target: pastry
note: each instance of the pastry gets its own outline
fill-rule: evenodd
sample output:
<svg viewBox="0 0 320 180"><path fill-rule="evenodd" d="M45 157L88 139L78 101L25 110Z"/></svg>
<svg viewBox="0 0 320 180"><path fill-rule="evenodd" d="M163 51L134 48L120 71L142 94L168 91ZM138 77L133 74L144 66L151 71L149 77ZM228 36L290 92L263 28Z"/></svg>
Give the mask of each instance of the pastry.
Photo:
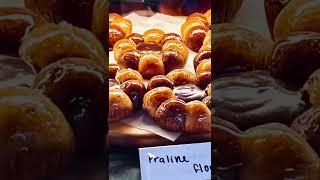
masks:
<svg viewBox="0 0 320 180"><path fill-rule="evenodd" d="M15 57L0 55L0 87L7 87L22 86L31 87L32 84L34 80L36 74L31 65L19 58Z"/></svg>
<svg viewBox="0 0 320 180"><path fill-rule="evenodd" d="M206 133L210 132L210 126L211 112L207 105L209 102L207 99L207 103L201 102L207 95L205 91L194 85L196 75L187 70L177 69L172 71L165 76L161 75L152 77L148 84L148 91L145 95L143 101L144 106L150 115L160 127L172 131L191 133Z"/></svg>
<svg viewBox="0 0 320 180"><path fill-rule="evenodd" d="M113 49L114 44L118 41L125 38L131 34L132 32L132 25L131 21L115 13L111 13L110 15L109 13L109 41L108 45L109 47L109 51Z"/></svg>
<svg viewBox="0 0 320 180"><path fill-rule="evenodd" d="M185 22L181 27L181 30L182 38L187 47L192 50L196 52L198 52L203 44L206 34L211 28L211 26L209 26L209 22L208 22L206 17L203 15L199 13L195 13L191 15L190 15Z"/></svg>
<svg viewBox="0 0 320 180"><path fill-rule="evenodd" d="M0 164L0 179L13 180L39 180L45 178L54 176L60 173L68 165L73 156L74 146L74 134L63 114L54 103L44 96L33 90L25 87L9 87L5 88L0 88L0 142L1 148L0 155L1 159Z"/></svg>
<svg viewBox="0 0 320 180"><path fill-rule="evenodd" d="M231 24L218 24L213 27L213 39L214 39L212 52L214 53L215 61L213 68L213 72L216 74L221 74L233 72L246 71L262 69L266 69L265 60L267 55L269 55L272 49L272 42L266 39L259 34L241 27L236 26Z"/></svg>
<svg viewBox="0 0 320 180"><path fill-rule="evenodd" d="M268 62L270 70L275 77L280 79L286 82L290 85L293 90L299 90L307 80L310 75L316 70L320 67L320 62L319 60L320 54L319 50L320 46L319 39L320 41L320 34L313 32L301 32L292 34L282 41L277 42L273 48L272 53Z"/></svg>
<svg viewBox="0 0 320 180"><path fill-rule="evenodd" d="M213 118L212 128L213 142L215 142L214 151L214 159L216 159L216 166L219 171L224 171L233 169L234 174L232 179L251 180L260 179L264 180L277 179L285 179L295 177L303 177L307 179L314 180L319 179L319 158L317 154L301 136L285 125L277 123L267 124L251 128L246 131L242 132L227 125L229 123L216 123L215 118ZM293 169L289 171L283 171L287 169Z"/></svg>
<svg viewBox="0 0 320 180"><path fill-rule="evenodd" d="M279 41L287 38L291 33L305 31L320 32L320 28L319 23L320 18L319 14L320 10L320 1L316 0L295 0L289 2L282 10L278 15L275 21L273 32L275 41Z"/></svg>
<svg viewBox="0 0 320 180"><path fill-rule="evenodd" d="M319 88L320 69L317 70L313 72L305 83L302 89L301 90L305 96L306 99L305 100L307 103L313 106L319 106L320 104L320 86Z"/></svg>
<svg viewBox="0 0 320 180"><path fill-rule="evenodd" d="M91 60L80 58L65 58L49 65L40 71L37 75L33 85L33 88L50 98L61 110L70 124L74 132L76 140L76 150L80 157L83 155L98 151L104 149L105 142L107 111L107 86L106 84L107 80L106 73L103 67Z"/></svg>
<svg viewBox="0 0 320 180"><path fill-rule="evenodd" d="M45 22L45 20L40 16L27 9L23 8L6 8L2 7L0 10L0 53L4 53L12 55L16 55L18 54L18 50L22 39L27 33L27 32L35 26Z"/></svg>
<svg viewBox="0 0 320 180"><path fill-rule="evenodd" d="M145 79L149 79L157 75L162 75L166 74L172 70L184 67L189 56L189 52L187 48L183 43L180 36L174 33L170 33L166 34L162 31L158 29L153 29L146 31L143 35L137 34L133 34L126 39L123 39L116 42L113 48L115 58L118 64L126 68L130 68L139 71Z"/></svg>
<svg viewBox="0 0 320 180"><path fill-rule="evenodd" d="M105 38L107 34L107 29L104 27L107 27L107 12L108 0L79 0L75 1L55 0L54 1L48 0L25 0L25 6L30 9L37 13L41 14L46 19L50 22L56 23L60 23L61 21L65 21L79 27L88 29L94 33L104 46Z"/></svg>
<svg viewBox="0 0 320 180"><path fill-rule="evenodd" d="M123 68L124 69L118 69L114 78L109 76L109 107L108 122L113 122L118 121L127 117L132 114L132 113L142 109L143 99L146 92L146 88L143 82L143 78L139 72L131 69L127 69ZM110 70L115 71L109 66L109 74L111 74ZM111 65L113 67L117 66Z"/></svg>
<svg viewBox="0 0 320 180"><path fill-rule="evenodd" d="M19 51L20 56L26 61L33 65L36 71L38 72L43 68L49 64L54 62L62 58L69 57L74 57L87 58L92 60L102 65L106 65L107 56L102 45L101 44L92 33L84 29L79 28L65 22L57 24L47 23L36 27L24 38Z"/></svg>

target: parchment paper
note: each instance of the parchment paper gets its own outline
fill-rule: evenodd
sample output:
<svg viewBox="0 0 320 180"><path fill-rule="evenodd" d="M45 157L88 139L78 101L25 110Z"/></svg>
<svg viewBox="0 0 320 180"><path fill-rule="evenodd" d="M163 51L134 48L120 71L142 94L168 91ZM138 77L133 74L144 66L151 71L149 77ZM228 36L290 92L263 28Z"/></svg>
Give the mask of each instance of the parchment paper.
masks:
<svg viewBox="0 0 320 180"><path fill-rule="evenodd" d="M181 25L184 23L185 19L182 17L177 17L161 14L158 13L150 17L140 16L134 13L132 13L124 17L131 20L133 25L133 32L142 34L147 30L155 28L160 29L167 33L173 32L181 35L180 30ZM122 122L134 127L141 129L146 130L153 133L170 140L175 141L182 133L176 133L165 130L159 127L147 113L148 112L143 112L138 114L133 115L126 119L122 121ZM189 50L189 57L185 66L184 69L190 70L191 72L195 72L193 65L193 60L196 54L194 51ZM109 63L116 63L113 51L109 51ZM145 83L147 84L147 80Z"/></svg>

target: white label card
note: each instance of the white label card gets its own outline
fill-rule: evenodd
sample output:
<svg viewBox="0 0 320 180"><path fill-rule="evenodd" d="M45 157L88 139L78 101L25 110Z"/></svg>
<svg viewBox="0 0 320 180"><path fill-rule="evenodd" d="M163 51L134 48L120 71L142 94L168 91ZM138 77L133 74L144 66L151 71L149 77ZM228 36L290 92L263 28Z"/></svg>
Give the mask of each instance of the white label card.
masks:
<svg viewBox="0 0 320 180"><path fill-rule="evenodd" d="M139 151L140 160L141 176L141 180L173 180L177 179L190 180L211 180L211 143L207 143L202 143L181 145L169 146L154 147L148 148L140 148Z"/></svg>

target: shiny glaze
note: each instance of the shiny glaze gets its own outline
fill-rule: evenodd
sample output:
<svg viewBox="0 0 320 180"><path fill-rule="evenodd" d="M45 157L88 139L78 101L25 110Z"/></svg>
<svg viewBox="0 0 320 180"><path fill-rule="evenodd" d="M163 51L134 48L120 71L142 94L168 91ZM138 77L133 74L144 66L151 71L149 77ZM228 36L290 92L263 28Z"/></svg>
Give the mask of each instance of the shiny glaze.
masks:
<svg viewBox="0 0 320 180"><path fill-rule="evenodd" d="M166 41L171 40L175 40L183 42L182 39L178 34L174 33L166 33L168 34L164 34L161 39L161 44L165 44Z"/></svg>
<svg viewBox="0 0 320 180"><path fill-rule="evenodd" d="M300 114L305 109L305 103L302 101L300 92L293 92L285 89L282 84L273 79L266 71L252 71L254 72L242 73L238 73L215 78L213 82L213 89L214 93L213 100L213 107L215 110L215 115L221 118L234 123L240 128L244 129L263 124L273 122L279 122L287 124L290 124L296 116Z"/></svg>
<svg viewBox="0 0 320 180"><path fill-rule="evenodd" d="M144 42L143 43L139 43L137 46L137 50L144 51L153 51L160 52L162 50L162 46L160 44L156 43L148 42L150 43Z"/></svg>
<svg viewBox="0 0 320 180"><path fill-rule="evenodd" d="M178 98L184 101L184 102L188 102L196 100L200 100L200 101L206 97L207 96L205 92L197 87L196 85L192 84L185 84L187 85L183 85L174 87L173 91L177 97Z"/></svg>
<svg viewBox="0 0 320 180"><path fill-rule="evenodd" d="M135 33L133 33L128 36L126 38L133 41L134 43L138 45L140 43L144 42L143 36L141 34Z"/></svg>

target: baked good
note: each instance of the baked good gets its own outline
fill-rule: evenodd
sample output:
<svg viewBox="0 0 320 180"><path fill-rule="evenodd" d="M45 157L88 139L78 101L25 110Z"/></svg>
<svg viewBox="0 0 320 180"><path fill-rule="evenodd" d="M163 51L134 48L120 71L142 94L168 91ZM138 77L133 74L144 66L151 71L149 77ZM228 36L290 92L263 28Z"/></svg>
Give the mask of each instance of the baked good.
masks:
<svg viewBox="0 0 320 180"><path fill-rule="evenodd" d="M213 66L215 74L221 74L231 72L247 71L261 69L266 69L265 60L266 56L270 54L272 47L273 43L263 37L259 34L250 30L230 24L218 24L213 27L214 41L212 52L214 53L215 61L214 66Z"/></svg>
<svg viewBox="0 0 320 180"><path fill-rule="evenodd" d="M106 110L107 108L107 79L104 67L89 59L77 58L64 58L43 68L37 75L33 85L33 88L50 98L61 110L70 124L74 132L76 140L76 151L79 156L92 153L103 149L105 144L105 137L107 128L106 124L107 114Z"/></svg>
<svg viewBox="0 0 320 180"><path fill-rule="evenodd" d="M306 107L306 104L303 100L302 94L300 92L288 90L285 85L272 77L268 71L250 71L249 72L237 73L221 75L213 80L214 90L213 103L213 107L215 110L215 116L219 117L236 125L239 129L243 130L260 125L268 123L276 122L290 125L294 119L303 112Z"/></svg>
<svg viewBox="0 0 320 180"><path fill-rule="evenodd" d="M286 126L278 123L267 124L255 127L243 132L231 128L231 127L221 123L216 124L214 120L212 124L213 142L215 142L214 151L214 159L219 159L216 162L216 166L218 170L222 171L234 169L234 178L250 180L260 179L264 180L275 179L285 179L295 177L304 177L313 180L319 179L319 158L315 151L310 146L301 136ZM291 171L282 171L287 168L294 170Z"/></svg>
<svg viewBox="0 0 320 180"><path fill-rule="evenodd" d="M196 72L196 74L204 73L205 72L210 72L211 74L211 31L210 29L207 33L202 46L201 47L199 51L195 57L193 61L194 68ZM210 73L210 77L211 79L211 75ZM201 67L200 65L201 63Z"/></svg>
<svg viewBox="0 0 320 180"><path fill-rule="evenodd" d="M16 55L18 54L18 50L22 39L27 33L30 29L37 25L45 22L45 20L40 16L27 9L23 8L9 8L1 7L0 10L0 54L4 53L12 55Z"/></svg>
<svg viewBox="0 0 320 180"><path fill-rule="evenodd" d="M274 40L279 41L287 38L291 33L305 31L320 32L320 28L319 23L317 23L320 19L319 13L320 11L320 2L317 0L294 0L296 1L291 1L284 7L275 20L273 32L274 34ZM289 22L288 19L292 19Z"/></svg>
<svg viewBox="0 0 320 180"><path fill-rule="evenodd" d="M109 51L113 49L114 44L118 41L125 38L131 34L132 32L132 25L131 21L125 18L124 18L118 14L114 13L110 13L112 14L109 14L109 44L108 42Z"/></svg>
<svg viewBox="0 0 320 180"><path fill-rule="evenodd" d="M193 13L187 18L185 22L181 27L181 32L182 38L187 47L192 50L196 52L198 52L200 49L202 45L205 38L206 34L211 28L210 24L207 19L203 14L197 13Z"/></svg>
<svg viewBox="0 0 320 180"><path fill-rule="evenodd" d="M48 23L40 25L32 29L32 31L24 38L19 51L20 56L26 61L33 65L36 71L38 72L47 65L65 57L75 57L86 58L91 59L101 65L106 65L107 56L105 51L103 47L96 37L90 32L84 29L79 28L65 22L62 22L58 24Z"/></svg>
<svg viewBox="0 0 320 180"><path fill-rule="evenodd" d="M143 101L144 106L151 117L163 128L172 131L191 133L205 133L210 132L210 126L211 112L205 103L201 102L207 95L205 91L194 85L196 79L196 75L189 71L181 69L175 69L165 76L161 75L151 78L148 84L148 91L145 95Z"/></svg>
<svg viewBox="0 0 320 180"><path fill-rule="evenodd" d="M302 89L301 90L303 93L305 98L304 100L309 104L313 106L319 106L320 104L320 89L319 87L320 69L317 69L317 70L313 72L305 83Z"/></svg>
<svg viewBox="0 0 320 180"><path fill-rule="evenodd" d="M31 89L24 87L9 87L5 88L0 88L0 142L1 147L0 156L0 179L13 180L38 180L59 174L69 163L73 156L74 146L74 137L73 132L61 111L46 97Z"/></svg>
<svg viewBox="0 0 320 180"><path fill-rule="evenodd" d="M132 113L142 109L142 103L143 97L146 92L146 88L143 82L143 78L139 72L131 69L120 68L114 68L118 66L116 65L111 65L113 68L109 68L109 74L111 74L110 70L113 71L117 69L115 77L113 78L109 76L109 107L108 122L113 122L118 121L127 117L132 114Z"/></svg>
<svg viewBox="0 0 320 180"><path fill-rule="evenodd" d="M285 0L287 1L279 0L265 0L264 2L266 14L267 21L270 32L273 37L274 22L275 23L276 18L278 15L282 10L291 0Z"/></svg>
<svg viewBox="0 0 320 180"><path fill-rule="evenodd" d="M22 86L31 87L35 77L35 72L32 67L31 65L19 58L15 57L0 55L0 87L7 87Z"/></svg>
<svg viewBox="0 0 320 180"><path fill-rule="evenodd" d="M32 10L37 13L42 15L47 21L55 23L60 23L61 21L65 21L79 27L88 29L94 33L104 46L105 44L105 38L107 34L107 17L108 9L107 11L108 4L108 0L79 0L75 1L55 0L54 1L48 0L24 0L25 7Z"/></svg>
<svg viewBox="0 0 320 180"><path fill-rule="evenodd" d="M185 65L189 55L188 49L183 43L180 36L174 33L168 33L166 34L162 31L158 29L152 29L147 31L142 35L135 33L128 37L128 39L123 39L116 42L113 49L114 51L114 56L118 64L126 68L130 68L139 71L145 79L149 79L157 75L163 75L175 69L181 68Z"/></svg>
<svg viewBox="0 0 320 180"><path fill-rule="evenodd" d="M268 63L270 70L275 77L284 81L289 85L291 89L295 90L299 90L307 80L310 75L316 70L320 67L320 60L319 62L320 53L318 50L320 47L320 43L318 42L320 39L320 34L313 32L298 32L292 34L283 40L277 42L274 46Z"/></svg>
<svg viewBox="0 0 320 180"><path fill-rule="evenodd" d="M214 11L213 16L213 20L215 24L222 23L231 22L231 21L235 16L241 7L243 3L243 0L213 0L212 3L212 8Z"/></svg>

